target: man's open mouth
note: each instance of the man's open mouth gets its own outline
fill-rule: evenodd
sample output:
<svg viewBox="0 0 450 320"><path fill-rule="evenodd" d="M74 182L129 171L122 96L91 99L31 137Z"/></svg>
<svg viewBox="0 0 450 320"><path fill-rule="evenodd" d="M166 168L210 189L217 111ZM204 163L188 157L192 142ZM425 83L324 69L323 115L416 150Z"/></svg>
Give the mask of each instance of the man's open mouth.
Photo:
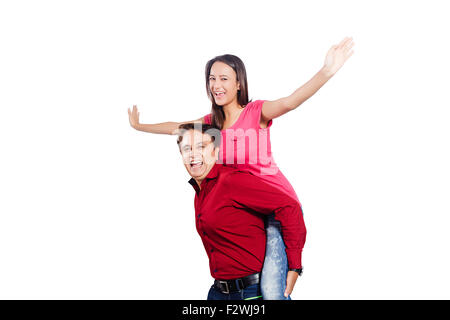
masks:
<svg viewBox="0 0 450 320"><path fill-rule="evenodd" d="M202 166L203 165L203 161L199 160L195 160L197 161L192 161L190 164L191 168L197 168Z"/></svg>

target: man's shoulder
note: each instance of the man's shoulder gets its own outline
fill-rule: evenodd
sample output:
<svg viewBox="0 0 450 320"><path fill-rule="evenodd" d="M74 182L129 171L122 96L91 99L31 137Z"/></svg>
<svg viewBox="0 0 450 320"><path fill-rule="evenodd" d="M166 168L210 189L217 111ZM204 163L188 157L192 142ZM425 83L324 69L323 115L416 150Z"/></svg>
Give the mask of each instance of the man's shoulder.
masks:
<svg viewBox="0 0 450 320"><path fill-rule="evenodd" d="M221 164L217 164L215 165L220 166L219 173L220 171L220 177L221 179L226 178L233 175L234 173L238 171L239 170L233 167Z"/></svg>
<svg viewBox="0 0 450 320"><path fill-rule="evenodd" d="M237 180L245 179L246 178L253 177L253 174L247 171L241 170L237 168L230 166L223 165L221 164L220 178L222 181L226 181L231 182Z"/></svg>

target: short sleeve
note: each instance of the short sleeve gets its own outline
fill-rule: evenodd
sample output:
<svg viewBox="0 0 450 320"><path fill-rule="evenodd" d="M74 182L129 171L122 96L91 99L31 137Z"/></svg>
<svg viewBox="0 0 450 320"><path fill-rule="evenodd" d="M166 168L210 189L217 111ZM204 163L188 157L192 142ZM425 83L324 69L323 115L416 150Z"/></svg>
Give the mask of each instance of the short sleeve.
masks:
<svg viewBox="0 0 450 320"><path fill-rule="evenodd" d="M206 124L211 124L212 122L211 117L213 116L210 114L208 114L203 117L205 125Z"/></svg>
<svg viewBox="0 0 450 320"><path fill-rule="evenodd" d="M251 114L254 119L253 121L255 121L258 128L265 129L269 128L272 124L272 120L269 121L267 127L265 128L261 128L260 126L261 118L261 114L263 105L266 100L256 100L250 103L245 107L250 109L247 111Z"/></svg>

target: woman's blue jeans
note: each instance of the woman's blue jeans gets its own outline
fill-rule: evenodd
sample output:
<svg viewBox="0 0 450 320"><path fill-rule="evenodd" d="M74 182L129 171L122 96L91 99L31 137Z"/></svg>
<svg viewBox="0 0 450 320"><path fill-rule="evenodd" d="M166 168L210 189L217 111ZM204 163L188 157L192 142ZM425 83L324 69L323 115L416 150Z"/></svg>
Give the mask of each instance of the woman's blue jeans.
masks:
<svg viewBox="0 0 450 320"><path fill-rule="evenodd" d="M276 221L273 213L267 217L266 224L266 251L264 263L261 275L261 281L260 285L262 294L264 300L291 300L290 295L287 299L284 295L286 285L286 281L288 269L288 265L284 242L281 234L280 223Z"/></svg>

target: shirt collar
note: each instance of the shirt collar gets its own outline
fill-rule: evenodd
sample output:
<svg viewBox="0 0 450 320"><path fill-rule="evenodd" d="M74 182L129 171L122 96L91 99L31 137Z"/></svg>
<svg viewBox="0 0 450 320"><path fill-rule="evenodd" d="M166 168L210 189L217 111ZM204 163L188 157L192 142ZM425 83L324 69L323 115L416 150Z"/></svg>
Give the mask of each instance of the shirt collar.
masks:
<svg viewBox="0 0 450 320"><path fill-rule="evenodd" d="M210 171L202 182L201 185L203 185L205 180L207 180L214 179L218 177L220 171L221 165L216 163L211 169ZM196 192L197 193L199 193L200 189L195 179L193 178L191 178L188 182L192 185Z"/></svg>

